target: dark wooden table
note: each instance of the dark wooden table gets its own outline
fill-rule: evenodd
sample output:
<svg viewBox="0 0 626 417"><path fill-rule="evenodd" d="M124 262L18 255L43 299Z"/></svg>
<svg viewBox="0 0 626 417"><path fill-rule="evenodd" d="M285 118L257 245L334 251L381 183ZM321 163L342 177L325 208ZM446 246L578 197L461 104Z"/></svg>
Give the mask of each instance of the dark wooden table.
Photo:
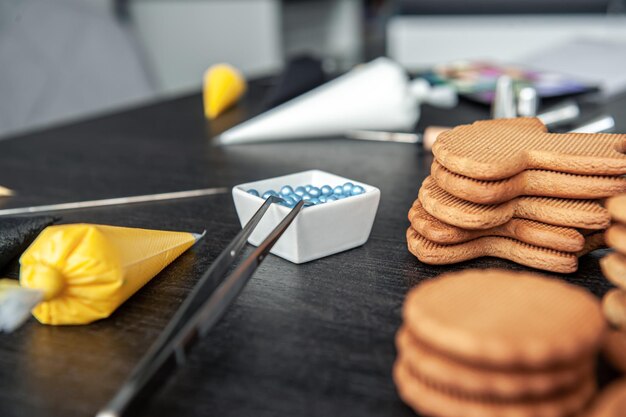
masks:
<svg viewBox="0 0 626 417"><path fill-rule="evenodd" d="M524 268L506 261L483 259L446 267L433 267L418 262L405 248L406 214L428 170L433 156L414 145L367 143L338 139L222 147L212 145L211 135L261 110L267 82L254 82L245 102L210 126L204 118L199 93L68 125L0 141L0 184L18 190L18 196L1 203L9 207L181 190L212 186L226 186L316 168L377 186L383 194L369 241L361 247L302 265L296 265L270 255L214 331L195 348L188 364L162 383L161 389L141 408L140 416L399 416L413 414L398 398L390 375L395 356L394 335L401 322L401 305L408 290L419 282L450 270L481 267ZM57 327L40 325L33 319L14 334L0 335L0 416L89 416L105 404L162 329L201 274L240 228L230 194L181 201L67 212L62 215L62 223L85 222L198 232L207 229L207 237L160 274L107 319L87 326ZM430 124L452 125L487 117L486 108L465 102L455 110L423 109L420 127ZM579 272L561 278L589 287L599 296L609 287L598 269L599 251L582 259ZM618 118L618 131L626 131L625 98L620 98L602 107L587 107L590 116L605 109ZM2 275L17 277L17 265L13 265ZM320 240L334 230L319 230Z"/></svg>

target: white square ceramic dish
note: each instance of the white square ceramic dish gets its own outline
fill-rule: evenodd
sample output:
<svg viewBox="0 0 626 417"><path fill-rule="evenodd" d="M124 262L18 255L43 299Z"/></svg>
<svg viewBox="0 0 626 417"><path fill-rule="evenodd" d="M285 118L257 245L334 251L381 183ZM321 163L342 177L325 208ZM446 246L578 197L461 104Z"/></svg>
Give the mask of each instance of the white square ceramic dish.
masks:
<svg viewBox="0 0 626 417"><path fill-rule="evenodd" d="M327 184L334 187L349 182L362 186L366 190L363 194L304 208L274 246L271 253L297 264L317 259L362 245L367 241L374 221L380 198L380 190L375 187L319 170L312 170L238 185L231 189L235 206L242 228L263 203L263 199L246 192L251 189L255 189L262 193L271 189L278 191L283 185L299 186L309 184L318 187ZM272 204L247 242L253 245L258 246L291 209L278 204Z"/></svg>

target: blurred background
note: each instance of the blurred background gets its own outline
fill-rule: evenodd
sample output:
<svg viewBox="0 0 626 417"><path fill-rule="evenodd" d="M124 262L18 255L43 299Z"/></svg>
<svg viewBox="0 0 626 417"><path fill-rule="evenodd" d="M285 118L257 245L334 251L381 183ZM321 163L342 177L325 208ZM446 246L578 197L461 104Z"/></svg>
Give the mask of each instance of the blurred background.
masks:
<svg viewBox="0 0 626 417"><path fill-rule="evenodd" d="M279 74L291 57L307 54L321 59L325 72L337 73L379 56L390 56L411 72L422 71L436 65L462 59L476 59L530 65L535 68L564 72L598 85L605 97L620 93L626 85L626 14L626 0L349 0L0 0L0 137L200 90L203 72L212 64L226 62L241 70L248 79Z"/></svg>

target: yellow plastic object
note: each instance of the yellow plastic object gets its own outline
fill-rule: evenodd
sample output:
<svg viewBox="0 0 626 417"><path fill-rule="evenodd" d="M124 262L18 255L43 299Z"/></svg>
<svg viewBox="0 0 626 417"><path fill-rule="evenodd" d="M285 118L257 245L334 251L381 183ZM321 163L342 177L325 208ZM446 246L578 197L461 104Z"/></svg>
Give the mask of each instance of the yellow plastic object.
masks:
<svg viewBox="0 0 626 417"><path fill-rule="evenodd" d="M45 299L32 310L33 315L43 324L86 324L109 316L120 305L158 273L197 241L197 236L191 233L162 231L87 224L74 224L47 227L20 258L20 282L23 287L42 290Z"/></svg>
<svg viewBox="0 0 626 417"><path fill-rule="evenodd" d="M205 116L210 119L214 119L238 101L247 89L246 82L242 74L235 68L226 64L217 64L209 68L204 74L203 87L203 95Z"/></svg>
<svg viewBox="0 0 626 417"><path fill-rule="evenodd" d="M0 186L0 197L8 196L12 196L14 193L12 190L2 186Z"/></svg>

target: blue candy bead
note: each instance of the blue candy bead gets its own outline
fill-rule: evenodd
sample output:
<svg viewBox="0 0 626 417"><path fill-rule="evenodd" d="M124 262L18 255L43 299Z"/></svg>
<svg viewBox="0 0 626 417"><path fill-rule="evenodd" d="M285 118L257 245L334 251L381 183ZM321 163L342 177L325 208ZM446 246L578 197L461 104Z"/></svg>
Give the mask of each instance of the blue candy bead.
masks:
<svg viewBox="0 0 626 417"><path fill-rule="evenodd" d="M271 196L278 196L278 192L277 194L274 190L269 190L265 192L262 197L264 199L266 199Z"/></svg>
<svg viewBox="0 0 626 417"><path fill-rule="evenodd" d="M315 187L311 187L308 191L309 195L310 195L313 197L318 197L321 195L321 191L319 188Z"/></svg>
<svg viewBox="0 0 626 417"><path fill-rule="evenodd" d="M325 196L328 196L332 194L333 192L333 188L328 185L323 185L321 188L321 194Z"/></svg>
<svg viewBox="0 0 626 417"><path fill-rule="evenodd" d="M289 197L293 199L296 203L302 200L302 195L299 195L295 193L294 193L289 196Z"/></svg>
<svg viewBox="0 0 626 417"><path fill-rule="evenodd" d="M296 187L295 191L294 191L296 195L303 196L306 192L305 188L301 186L297 186L299 187Z"/></svg>
<svg viewBox="0 0 626 417"><path fill-rule="evenodd" d="M288 196L294 192L293 188L291 186L287 185L285 186L283 186L280 190L280 194L283 196Z"/></svg>
<svg viewBox="0 0 626 417"><path fill-rule="evenodd" d="M335 186L333 190L333 194L338 196L343 194L343 187L341 186Z"/></svg>
<svg viewBox="0 0 626 417"><path fill-rule="evenodd" d="M315 205L320 203L320 200L318 198L314 197L312 198L311 198L310 202Z"/></svg>
<svg viewBox="0 0 626 417"><path fill-rule="evenodd" d="M304 200L306 202L310 202L312 198L310 195L306 194L302 196L302 200Z"/></svg>
<svg viewBox="0 0 626 417"><path fill-rule="evenodd" d="M312 187L312 185L308 184L304 186L306 192L309 192Z"/></svg>
<svg viewBox="0 0 626 417"><path fill-rule="evenodd" d="M361 186L357 185L353 187L351 191L351 195L353 196L357 195L362 194L365 192L364 188Z"/></svg>
<svg viewBox="0 0 626 417"><path fill-rule="evenodd" d="M327 197L327 202L337 201L338 199L339 198L335 195L332 195Z"/></svg>
<svg viewBox="0 0 626 417"><path fill-rule="evenodd" d="M247 191L247 193L252 195L258 197L260 196L259 192L255 189L251 189Z"/></svg>
<svg viewBox="0 0 626 417"><path fill-rule="evenodd" d="M296 201L291 198L287 196L285 197L283 197L283 199L285 203L286 206L291 208L295 206L297 203Z"/></svg>
<svg viewBox="0 0 626 417"><path fill-rule="evenodd" d="M322 195L318 198L320 203L326 203L327 201L327 197L326 195Z"/></svg>
<svg viewBox="0 0 626 417"><path fill-rule="evenodd" d="M342 187L343 193L347 195L350 195L352 188L353 190L354 184L350 182L346 182Z"/></svg>

